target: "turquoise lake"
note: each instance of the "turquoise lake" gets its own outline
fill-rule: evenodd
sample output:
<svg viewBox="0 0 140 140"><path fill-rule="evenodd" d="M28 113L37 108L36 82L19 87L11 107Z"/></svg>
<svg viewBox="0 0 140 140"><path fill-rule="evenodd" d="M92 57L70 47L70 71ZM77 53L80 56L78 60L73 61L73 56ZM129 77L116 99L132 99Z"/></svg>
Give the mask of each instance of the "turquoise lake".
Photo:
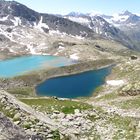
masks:
<svg viewBox="0 0 140 140"><path fill-rule="evenodd" d="M0 77L6 78L7 76L7 78L16 76L24 74L24 73L39 69L43 68L43 67L47 68L52 67L57 67L69 65L73 63L72 60L68 59L68 58L53 56L40 56L34 55L32 56L27 56L17 57L12 59L8 59L6 60L0 61Z"/></svg>
<svg viewBox="0 0 140 140"><path fill-rule="evenodd" d="M112 67L108 67L102 69L90 71L78 74L54 78L49 79L40 84L36 87L36 91L37 95L42 96L54 96L64 98L69 98L84 97L91 96L95 89L105 83L105 77L109 75L111 71ZM0 77L7 78L8 78L20 75L36 70L45 69L43 68L59 67L73 64L74 62L70 59L62 57L52 56L40 56L34 55L32 56L26 56L18 57L1 61L0 62Z"/></svg>
<svg viewBox="0 0 140 140"><path fill-rule="evenodd" d="M71 98L84 97L91 96L95 89L105 83L105 77L109 75L111 71L112 67L108 67L102 69L90 71L79 74L68 76L59 77L55 78L49 79L38 85L36 88L37 95L42 96L54 96L64 98Z"/></svg>

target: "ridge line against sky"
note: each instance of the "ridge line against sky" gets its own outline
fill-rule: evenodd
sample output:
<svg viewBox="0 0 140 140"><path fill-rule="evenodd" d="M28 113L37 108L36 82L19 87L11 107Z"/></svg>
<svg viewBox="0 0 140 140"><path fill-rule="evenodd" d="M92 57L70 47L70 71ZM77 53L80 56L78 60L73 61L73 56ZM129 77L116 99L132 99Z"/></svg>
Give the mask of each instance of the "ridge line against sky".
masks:
<svg viewBox="0 0 140 140"><path fill-rule="evenodd" d="M96 12L99 13L111 15L115 13L120 13L123 11L127 10L133 13L140 14L140 10L139 6L140 4L140 0L14 0L16 1L23 4L32 9L38 12L46 13L59 14L67 14L73 11L77 12L86 13Z"/></svg>

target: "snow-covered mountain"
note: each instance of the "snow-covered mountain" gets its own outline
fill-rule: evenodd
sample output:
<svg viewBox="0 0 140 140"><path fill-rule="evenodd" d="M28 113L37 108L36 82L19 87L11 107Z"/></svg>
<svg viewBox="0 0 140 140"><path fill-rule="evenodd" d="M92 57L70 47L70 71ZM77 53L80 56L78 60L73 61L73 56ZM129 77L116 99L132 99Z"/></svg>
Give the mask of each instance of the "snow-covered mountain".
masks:
<svg viewBox="0 0 140 140"><path fill-rule="evenodd" d="M126 10L126 11L122 13L115 14L111 15L113 16L101 15L104 19L110 23L111 23L116 26L118 27L124 25L128 24L126 25L128 26L132 26L139 23L140 21L140 17L137 15L130 12Z"/></svg>
<svg viewBox="0 0 140 140"><path fill-rule="evenodd" d="M54 15L46 14L42 14L32 10L25 6L17 2L13 1L0 1L0 23L3 24L11 26L17 26L19 25L24 26L35 27L35 26L39 28L39 27L46 31L53 30L58 30L58 31L73 35L83 35L82 32L84 32L88 35L93 32L90 29L68 20ZM71 29L68 28L71 27Z"/></svg>
<svg viewBox="0 0 140 140"><path fill-rule="evenodd" d="M82 14L84 13L79 13L71 12L73 13L69 13L69 14L64 16L64 18L66 18L70 20L81 24L82 25L83 25L89 28L99 35L108 39L115 40L121 42L125 45L129 47L129 48L133 48L133 45L130 40L129 37L126 36L123 31L122 31L118 28L113 25L112 22L108 23L109 19L111 22L111 20L112 16L108 16L92 13ZM108 21L106 20L108 19Z"/></svg>
<svg viewBox="0 0 140 140"><path fill-rule="evenodd" d="M72 21L77 22L85 26L86 26L91 29L98 34L105 36L109 38L112 38L111 33L113 36L115 29L115 27L114 27L105 20L100 16L94 15L94 16L91 14L84 14L86 15L79 13L75 13L73 12L63 17L67 18Z"/></svg>
<svg viewBox="0 0 140 140"><path fill-rule="evenodd" d="M91 29L98 34L99 34L109 39L113 39L121 42L130 47L135 49L140 50L139 43L140 31L140 18L139 16L128 11L126 11L124 12L119 14L107 15L96 13L85 13L87 14L79 13L75 13L73 12L66 15L64 17L69 19L70 20L77 22Z"/></svg>
<svg viewBox="0 0 140 140"><path fill-rule="evenodd" d="M17 55L22 54L43 54L64 55L68 55L65 53L61 54L66 46L71 46L76 44L80 44L85 39L99 39L115 40L130 48L134 47L130 40L122 31L106 21L104 18L98 15L94 15L90 13L89 14L75 13L73 12L68 15L64 16L48 14L39 13L17 2L13 1L5 1L1 0L0 3L0 53L5 54L13 54ZM69 54L69 56L73 54Z"/></svg>
<svg viewBox="0 0 140 140"><path fill-rule="evenodd" d="M27 7L26 6L14 1L0 1L0 52L2 53L23 54L30 53L34 54L45 53L49 52L53 50L50 46L57 46L53 44L53 43L58 40L62 40L67 38L71 38L67 40L71 40L74 38L78 39L85 38L91 37L90 38L94 37L95 33L90 29L76 22L73 22L67 19L53 15L49 14L45 14L39 13Z"/></svg>
<svg viewBox="0 0 140 140"><path fill-rule="evenodd" d="M107 21L113 25L118 28L126 34L132 41L135 46L135 49L140 50L140 39L139 41L140 35L140 16L136 14L134 14L128 11L126 11L120 14L114 14L113 16L109 16L103 15L102 17Z"/></svg>

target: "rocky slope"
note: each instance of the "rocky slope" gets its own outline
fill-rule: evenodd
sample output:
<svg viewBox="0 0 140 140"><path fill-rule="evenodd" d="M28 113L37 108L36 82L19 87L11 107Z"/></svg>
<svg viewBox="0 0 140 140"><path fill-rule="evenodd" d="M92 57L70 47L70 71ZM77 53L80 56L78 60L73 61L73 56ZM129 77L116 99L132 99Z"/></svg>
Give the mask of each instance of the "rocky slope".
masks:
<svg viewBox="0 0 140 140"><path fill-rule="evenodd" d="M121 30L121 25L120 29L116 28L116 24L121 24L121 22L115 22L113 27L111 20L114 18L111 16L97 16L80 14L76 15L73 13L66 17L44 14L36 12L21 4L14 1L0 1L0 60L8 58L12 56L17 56L31 54L40 55L46 55L48 54L68 57L80 62L79 64L56 69L44 70L35 72L9 79L0 78L0 139L5 140L30 140L49 140L67 140L85 140L89 139L102 140L114 140L118 139L135 140L140 140L140 80L139 76L140 70L140 54L129 50L126 46L130 48L134 48L129 39ZM67 74L72 74L86 70L89 70L107 65L113 62L117 63L112 70L112 74L106 79L106 84L96 90L93 96L86 98L71 100L58 99L57 97L49 98L45 97L39 98L35 95L35 85L48 78ZM125 25L136 22L139 24L139 18L135 16L131 17L131 13L125 12L126 15L132 18L126 21L125 15L120 15Z"/></svg>
<svg viewBox="0 0 140 140"><path fill-rule="evenodd" d="M0 91L0 108L1 112L5 115L4 117L1 113L1 119L0 123L1 133L0 138L8 139L10 140L15 138L17 140L24 139L28 140L29 139L35 140L36 139L43 140L55 137L55 134L53 133L57 132L57 128L58 128L57 124L53 123L51 119L50 119L46 116L41 114L41 113L35 111L30 107L23 103L17 100L16 98L9 94L4 91ZM7 118L7 117L12 120L10 122ZM58 138L59 136L59 131L58 133ZM10 131L11 129L11 133Z"/></svg>
<svg viewBox="0 0 140 140"><path fill-rule="evenodd" d="M78 24L70 21L66 19L61 18L53 15L46 14L42 14L32 10L25 6L17 2L13 1L0 1L0 3L1 11L0 9L1 24L12 26L20 26L18 25L24 26L28 26L32 27L36 26L36 27L40 28L46 32L50 32L48 31L51 30L57 31L57 30L62 33L62 32L73 35L90 36L90 32L92 34L93 32L89 29Z"/></svg>
<svg viewBox="0 0 140 140"><path fill-rule="evenodd" d="M96 40L104 41L105 43L110 42L109 46L111 46L113 41L116 46L121 44L126 47L133 48L134 46L126 35L121 31L110 24L101 17L97 16L96 17L84 16L84 20L82 24L68 19L63 17L49 14L45 14L39 13L17 2L13 1L0 1L0 57L4 57L4 55L9 56L14 56L26 54L38 54L62 55L67 57L71 57L76 56L78 59L78 52L81 56L83 55L82 50L77 52L79 49L86 47L86 50L90 50L91 47L95 45ZM95 53L97 57L99 53L96 53L96 49L93 53ZM86 55L90 52L89 51ZM88 24L85 23L88 22Z"/></svg>
<svg viewBox="0 0 140 140"><path fill-rule="evenodd" d="M103 16L101 15L83 14L79 13L77 14L73 12L74 13L71 13L65 16L64 17L81 24L91 29L96 33L106 38L111 40L115 40L120 42L129 48L134 49L135 45L133 44L131 40L122 30L110 23L106 19L104 15Z"/></svg>
<svg viewBox="0 0 140 140"><path fill-rule="evenodd" d="M1 113L0 114L0 129L1 127L0 135L0 139L3 140L15 139L19 139L28 140L26 139L30 138L30 136L25 134L25 132L18 127L13 124L10 120Z"/></svg>
<svg viewBox="0 0 140 140"><path fill-rule="evenodd" d="M128 11L125 11L125 12L117 14L112 15L96 14L89 13L85 14L81 13L72 12L65 16L64 17L76 22L77 22L88 27L98 34L102 35L107 38L115 39L126 45L132 49L139 50L140 50L139 46L139 42L140 30L139 31L140 23L140 16L136 14L134 14Z"/></svg>
<svg viewBox="0 0 140 140"><path fill-rule="evenodd" d="M114 67L112 73L106 80L106 84L101 87L95 92L97 96L86 98L71 100L67 100L55 98L45 98L31 97L29 98L20 96L20 101L8 93L4 91L0 91L0 102L1 112L5 114L14 124L18 126L20 132L21 128L23 133L18 133L24 136L28 135L34 137L38 135L43 139L72 139L76 140L87 139L112 140L116 139L139 140L140 128L140 103L139 105L140 97L140 86L139 79L138 75L140 71L139 58L135 60L131 60L127 57L124 59ZM2 117L2 125L5 121L5 118ZM3 128L2 130L6 133L8 132ZM10 137L10 133L6 134ZM17 131L14 131L15 136ZM25 103L29 105L25 105ZM27 106L30 105L31 107Z"/></svg>
<svg viewBox="0 0 140 140"><path fill-rule="evenodd" d="M56 47L63 46L63 42L59 44L59 40L64 40L70 44L72 44L76 42L77 41L68 41L71 40L77 40L79 43L81 38L94 38L95 34L92 30L75 22L70 21L70 20L55 16L55 15L46 14L42 14L34 11L23 5L14 1L0 1L0 42L1 40L0 49L1 53L3 54L5 53L10 55L15 54L15 55L20 54L44 54L42 53L48 54L52 52L53 48L50 47ZM53 52L54 55L57 52Z"/></svg>
<svg viewBox="0 0 140 140"><path fill-rule="evenodd" d="M135 45L136 48L134 49L140 50L139 45L140 41L139 43L140 31L139 29L140 25L140 16L136 14L134 14L128 11L126 11L123 13L117 14L113 16L107 17L102 16L107 20L107 21L117 27L121 30L130 38L131 38L131 39Z"/></svg>

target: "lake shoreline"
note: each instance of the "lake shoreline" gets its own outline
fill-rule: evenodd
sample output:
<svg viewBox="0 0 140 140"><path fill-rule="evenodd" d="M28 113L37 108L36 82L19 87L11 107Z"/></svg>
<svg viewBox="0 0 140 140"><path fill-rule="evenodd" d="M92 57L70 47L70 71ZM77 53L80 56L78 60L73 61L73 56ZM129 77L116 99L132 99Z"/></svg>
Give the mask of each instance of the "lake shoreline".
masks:
<svg viewBox="0 0 140 140"><path fill-rule="evenodd" d="M63 57L53 56L49 55L45 56L39 55L27 55L25 56L17 57L0 61L0 77L7 78L17 77L21 75L26 75L26 73L29 73L33 71L37 71L43 69L49 69L51 68L65 66L74 64L74 61L70 59Z"/></svg>
<svg viewBox="0 0 140 140"><path fill-rule="evenodd" d="M11 92L17 96L22 96L27 97L29 96L38 97L35 91L35 87L39 84L46 80L57 77L73 75L94 70L96 70L108 67L116 64L115 63L113 60L109 59L105 59L103 60L91 61L83 62L76 64L68 66L61 67L57 68L53 68L48 70L44 70L36 71L29 73L25 75L20 76L12 78L4 78L0 79L0 87L5 90L8 91L13 91ZM28 88L32 89L32 94L28 93L28 95L24 95L20 94L20 92ZM17 91L14 90L16 89L20 89L19 90L17 95Z"/></svg>
<svg viewBox="0 0 140 140"><path fill-rule="evenodd" d="M105 83L105 79L110 73L112 68L111 66L109 67L103 68L95 70L88 71L72 75L56 77L57 78L51 78L46 80L40 84L36 86L36 94L39 96L55 96L59 98L72 98L70 99L81 97L90 97L95 89L100 86L104 84Z"/></svg>

